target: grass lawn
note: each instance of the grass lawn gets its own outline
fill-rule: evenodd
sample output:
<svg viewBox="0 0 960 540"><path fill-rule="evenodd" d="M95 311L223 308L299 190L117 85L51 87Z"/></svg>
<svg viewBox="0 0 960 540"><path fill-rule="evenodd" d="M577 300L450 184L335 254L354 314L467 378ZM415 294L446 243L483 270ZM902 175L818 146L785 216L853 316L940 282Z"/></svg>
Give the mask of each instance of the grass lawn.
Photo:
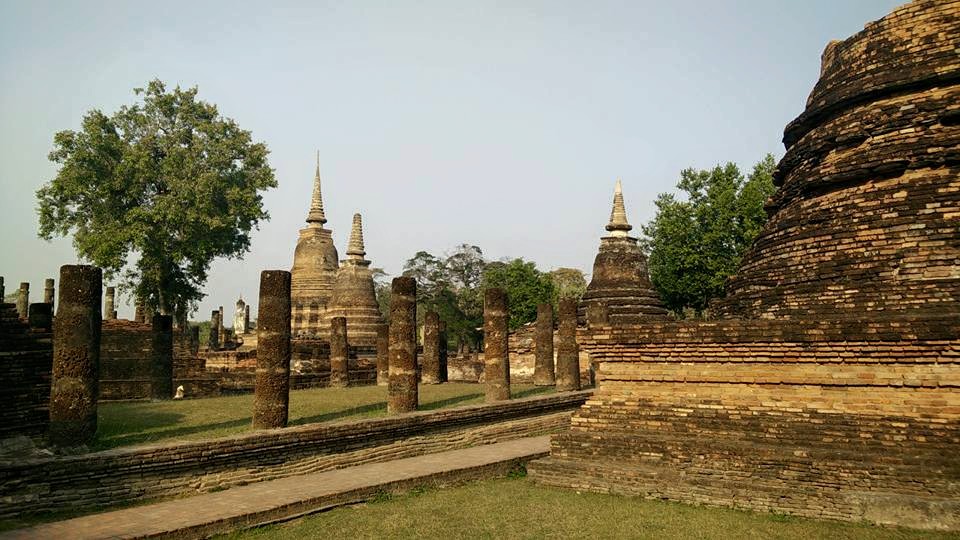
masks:
<svg viewBox="0 0 960 540"><path fill-rule="evenodd" d="M542 487L525 478L487 480L445 489L416 490L403 495L382 497L374 502L336 509L284 524L234 533L226 539L381 538L504 538L539 539L543 538L760 539L865 539L958 538L952 535L877 527L859 524L794 518L776 514L761 514L721 508L697 507L674 503Z"/></svg>
<svg viewBox="0 0 960 540"><path fill-rule="evenodd" d="M96 450L162 441L205 439L247 432L250 428L253 405L253 394L192 400L103 403L98 407L98 426L97 439L92 447ZM383 386L359 386L347 388L322 388L290 391L289 425L296 425L337 420L386 416L387 387ZM420 410L426 410L483 402L483 386L478 384L446 383L439 385L419 385ZM512 385L513 397L525 397L553 391L553 387L536 387L532 385Z"/></svg>

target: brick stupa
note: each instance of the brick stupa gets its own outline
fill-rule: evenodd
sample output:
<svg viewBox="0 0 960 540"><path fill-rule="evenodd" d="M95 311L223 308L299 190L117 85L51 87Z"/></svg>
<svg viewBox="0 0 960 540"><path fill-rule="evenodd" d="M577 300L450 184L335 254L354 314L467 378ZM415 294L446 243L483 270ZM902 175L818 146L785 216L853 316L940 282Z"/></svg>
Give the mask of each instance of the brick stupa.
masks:
<svg viewBox="0 0 960 540"><path fill-rule="evenodd" d="M653 322L585 328L580 345L599 365L596 394L573 417L570 431L553 437L550 457L527 465L532 478L544 484L654 498L927 529L960 531L960 184L960 1L943 0L908 3L846 40L829 44L824 52L821 76L803 113L785 129L786 153L774 175L779 188L769 204L770 219L727 286L727 296L715 306L720 319L706 322Z"/></svg>
<svg viewBox="0 0 960 540"><path fill-rule="evenodd" d="M330 327L330 320L335 317L345 317L347 321L347 340L351 346L364 345L375 346L378 327L384 323L377 300L370 266L371 262L365 259L366 254L364 244L361 215L357 212L353 217L351 232L345 259L337 273L327 311L324 315L320 333L324 338L329 339Z"/></svg>
<svg viewBox="0 0 960 540"><path fill-rule="evenodd" d="M333 285L339 267L337 251L332 239L331 231L323 227L327 220L325 216L321 192L321 182L318 157L310 208L306 221L308 226L300 230L291 271L292 277L291 295L292 315L292 330L294 335L312 335L320 332L323 318L332 294Z"/></svg>
<svg viewBox="0 0 960 540"><path fill-rule="evenodd" d="M599 250L594 262L592 278L578 307L578 320L582 323L586 322L586 314L591 303L604 305L611 324L635 323L650 319L659 319L667 316L667 311L650 281L646 258L639 246L636 238L628 235L632 228L627 219L620 180L617 180L609 223L605 227L609 234L601 238Z"/></svg>

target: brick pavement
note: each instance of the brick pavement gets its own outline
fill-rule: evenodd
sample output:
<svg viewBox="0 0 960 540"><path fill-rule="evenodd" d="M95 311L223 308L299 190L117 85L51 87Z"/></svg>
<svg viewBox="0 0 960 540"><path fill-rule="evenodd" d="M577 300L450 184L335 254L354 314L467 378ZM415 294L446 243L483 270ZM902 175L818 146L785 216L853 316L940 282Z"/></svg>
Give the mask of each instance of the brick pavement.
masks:
<svg viewBox="0 0 960 540"><path fill-rule="evenodd" d="M502 474L516 465L549 454L550 436L539 436L420 456L256 483L227 490L96 514L0 533L0 540L53 538L81 540L115 538L200 538L253 525L289 519L339 505L366 500L381 492L405 489L426 484L441 484Z"/></svg>

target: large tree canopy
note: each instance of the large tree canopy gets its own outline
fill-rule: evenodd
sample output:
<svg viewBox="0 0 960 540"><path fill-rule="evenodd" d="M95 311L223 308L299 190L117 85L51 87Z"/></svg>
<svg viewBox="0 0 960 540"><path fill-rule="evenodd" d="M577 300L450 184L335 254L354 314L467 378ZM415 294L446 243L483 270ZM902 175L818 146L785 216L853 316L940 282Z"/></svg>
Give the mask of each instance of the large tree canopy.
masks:
<svg viewBox="0 0 960 540"><path fill-rule="evenodd" d="M260 192L277 184L267 160L268 150L263 143L253 143L250 132L240 129L233 120L220 116L216 106L196 99L197 88L167 90L163 83L156 79L134 93L143 100L121 108L111 116L94 109L84 116L81 130L56 132L49 159L61 166L57 176L38 191L39 235L45 239L73 234L73 244L80 257L104 269L108 277L123 276L122 288L150 308L166 314L187 315L201 298L210 263L216 257L240 257L250 249L250 231L269 216L263 208Z"/></svg>
<svg viewBox="0 0 960 540"><path fill-rule="evenodd" d="M772 180L775 158L769 154L754 166L753 171L745 178L736 165L731 163L708 170L685 169L677 186L687 197L680 199L669 193L661 194L656 201L657 215L643 228L645 248L649 251L649 267L651 280L668 307L679 315L691 310L698 315L702 314L711 299L722 296L725 279L734 273L744 252L758 235L767 217L763 207L766 200L775 190Z"/></svg>

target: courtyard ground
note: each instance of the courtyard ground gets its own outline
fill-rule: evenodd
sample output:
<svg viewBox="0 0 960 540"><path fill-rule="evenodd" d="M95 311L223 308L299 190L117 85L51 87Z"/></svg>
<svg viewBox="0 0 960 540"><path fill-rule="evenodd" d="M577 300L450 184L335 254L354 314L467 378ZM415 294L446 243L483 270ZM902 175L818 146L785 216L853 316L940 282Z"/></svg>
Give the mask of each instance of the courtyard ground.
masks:
<svg viewBox="0 0 960 540"><path fill-rule="evenodd" d="M94 451L122 446L178 440L196 440L237 434L250 431L253 406L253 394L191 400L103 403L99 406L97 439L93 446ZM387 387L371 385L345 388L323 388L290 391L289 425L298 425L336 420L367 418L386 415ZM439 385L419 385L420 410L428 410L483 402L483 385L460 383L446 383ZM536 387L532 385L515 384L511 387L514 397L525 397L552 392L554 387Z"/></svg>
<svg viewBox="0 0 960 540"><path fill-rule="evenodd" d="M718 539L943 539L960 537L956 535L879 527L864 524L814 520L720 508L690 506L682 504L568 490L539 486L520 474L512 478L487 480L445 489L420 489L398 496L385 495L369 503L339 508L284 524L238 532L221 538L240 540L319 538L462 538L479 539L484 538L539 539L543 538Z"/></svg>

